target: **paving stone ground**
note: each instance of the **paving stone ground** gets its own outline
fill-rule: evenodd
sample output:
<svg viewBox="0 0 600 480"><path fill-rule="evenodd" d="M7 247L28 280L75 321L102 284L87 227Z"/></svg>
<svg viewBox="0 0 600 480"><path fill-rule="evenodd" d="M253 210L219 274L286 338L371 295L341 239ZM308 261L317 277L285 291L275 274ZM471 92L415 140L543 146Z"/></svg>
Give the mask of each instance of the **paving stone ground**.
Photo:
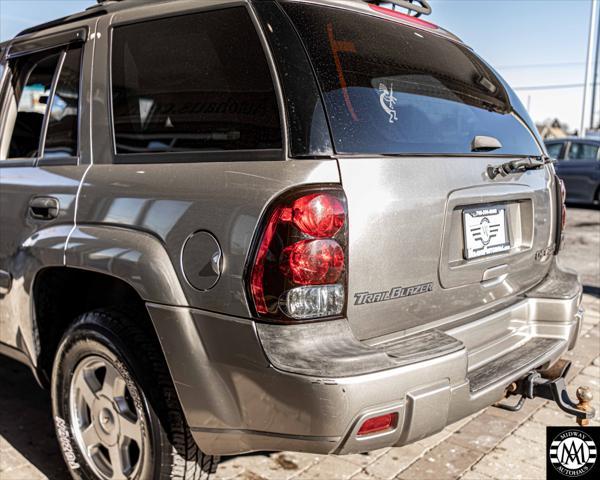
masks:
<svg viewBox="0 0 600 480"><path fill-rule="evenodd" d="M467 480L516 479L536 480L545 478L545 428L549 425L574 425L573 419L565 415L552 403L537 399L527 402L520 412L513 413L491 408L448 427L437 435L405 447L381 449L364 455L336 456L323 456L286 452L255 454L224 458L217 472L216 480L364 480L409 479L432 480L455 479ZM68 479L53 433L47 394L37 387L26 368L0 356L0 480ZM565 251L561 255L561 262L580 271L585 286L584 305L586 313L582 334L575 350L566 355L574 364L569 375L571 397L578 385L587 384L594 390L594 407L600 412L600 212L596 210L570 209Z"/></svg>

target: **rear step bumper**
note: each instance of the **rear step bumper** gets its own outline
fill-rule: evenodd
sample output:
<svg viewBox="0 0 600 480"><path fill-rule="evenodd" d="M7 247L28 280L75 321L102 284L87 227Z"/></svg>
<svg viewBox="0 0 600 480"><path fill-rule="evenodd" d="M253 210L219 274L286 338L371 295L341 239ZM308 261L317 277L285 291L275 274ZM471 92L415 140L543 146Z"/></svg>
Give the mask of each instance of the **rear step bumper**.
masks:
<svg viewBox="0 0 600 480"><path fill-rule="evenodd" d="M575 274L564 272L560 277L563 287L560 291L551 285L525 296L509 307L484 318L446 330L433 330L372 347L356 340L344 320L300 325L266 325L196 310L152 305L148 307L160 339L187 419L197 443L204 452L215 454L233 454L261 450L292 450L319 453L348 454L414 442L442 430L445 426L495 403L502 398L508 385L535 369L546 368L574 345L582 324L581 287ZM398 413L398 421L386 432L359 436L358 429L366 420L389 413ZM565 299L566 285L571 295Z"/></svg>

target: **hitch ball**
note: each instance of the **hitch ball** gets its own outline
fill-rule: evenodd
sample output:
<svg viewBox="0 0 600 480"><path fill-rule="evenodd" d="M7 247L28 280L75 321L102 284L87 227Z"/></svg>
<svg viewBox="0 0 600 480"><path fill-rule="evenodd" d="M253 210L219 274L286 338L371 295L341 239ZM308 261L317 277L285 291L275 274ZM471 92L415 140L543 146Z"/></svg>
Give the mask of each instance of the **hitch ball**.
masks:
<svg viewBox="0 0 600 480"><path fill-rule="evenodd" d="M591 389L587 386L579 386L576 391L576 396L578 400L578 404L576 406L577 409L586 412L592 410L591 403L593 399L593 395ZM589 426L589 419L585 418L577 418L577 423L581 426Z"/></svg>

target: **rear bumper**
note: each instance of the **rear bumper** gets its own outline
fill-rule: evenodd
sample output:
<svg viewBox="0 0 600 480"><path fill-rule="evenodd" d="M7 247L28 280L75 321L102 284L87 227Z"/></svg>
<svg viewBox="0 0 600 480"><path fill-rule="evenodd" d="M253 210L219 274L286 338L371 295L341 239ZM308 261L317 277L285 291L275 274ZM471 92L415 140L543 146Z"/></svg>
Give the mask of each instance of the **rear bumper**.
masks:
<svg viewBox="0 0 600 480"><path fill-rule="evenodd" d="M148 304L148 308L157 331L187 419L197 443L204 452L215 454L233 454L259 450L292 450L319 453L354 453L413 442L440 431L445 426L488 406L502 398L506 387L532 369L549 366L575 344L582 323L581 287L575 275L561 270L559 279L549 276L542 286L510 306L491 315L451 328L426 332L389 343L368 346L355 340L343 321L314 323L306 333L294 326L270 326L191 309ZM360 438L356 434L364 419L390 412L399 413L399 424L390 431Z"/></svg>

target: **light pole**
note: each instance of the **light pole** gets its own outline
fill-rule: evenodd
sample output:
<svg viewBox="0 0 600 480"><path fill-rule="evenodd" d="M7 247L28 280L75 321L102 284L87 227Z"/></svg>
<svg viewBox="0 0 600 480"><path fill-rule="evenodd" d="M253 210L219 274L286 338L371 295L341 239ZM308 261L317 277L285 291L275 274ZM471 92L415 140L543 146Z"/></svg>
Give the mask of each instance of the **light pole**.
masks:
<svg viewBox="0 0 600 480"><path fill-rule="evenodd" d="M590 124L590 128L593 129L595 128L595 122L594 124L596 110L595 108L596 104L598 84L598 75L600 51L600 17L599 17L597 26L596 31L596 44L594 57L594 70L592 78L592 94L591 103ZM600 127L600 120L598 124Z"/></svg>
<svg viewBox="0 0 600 480"><path fill-rule="evenodd" d="M587 56L586 63L584 87L582 109L580 128L579 132L579 136L582 137L585 135L585 124L587 108L587 95L593 67L593 55L595 35L594 34L597 22L597 16L598 0L591 0L591 11L589 27L589 32Z"/></svg>

